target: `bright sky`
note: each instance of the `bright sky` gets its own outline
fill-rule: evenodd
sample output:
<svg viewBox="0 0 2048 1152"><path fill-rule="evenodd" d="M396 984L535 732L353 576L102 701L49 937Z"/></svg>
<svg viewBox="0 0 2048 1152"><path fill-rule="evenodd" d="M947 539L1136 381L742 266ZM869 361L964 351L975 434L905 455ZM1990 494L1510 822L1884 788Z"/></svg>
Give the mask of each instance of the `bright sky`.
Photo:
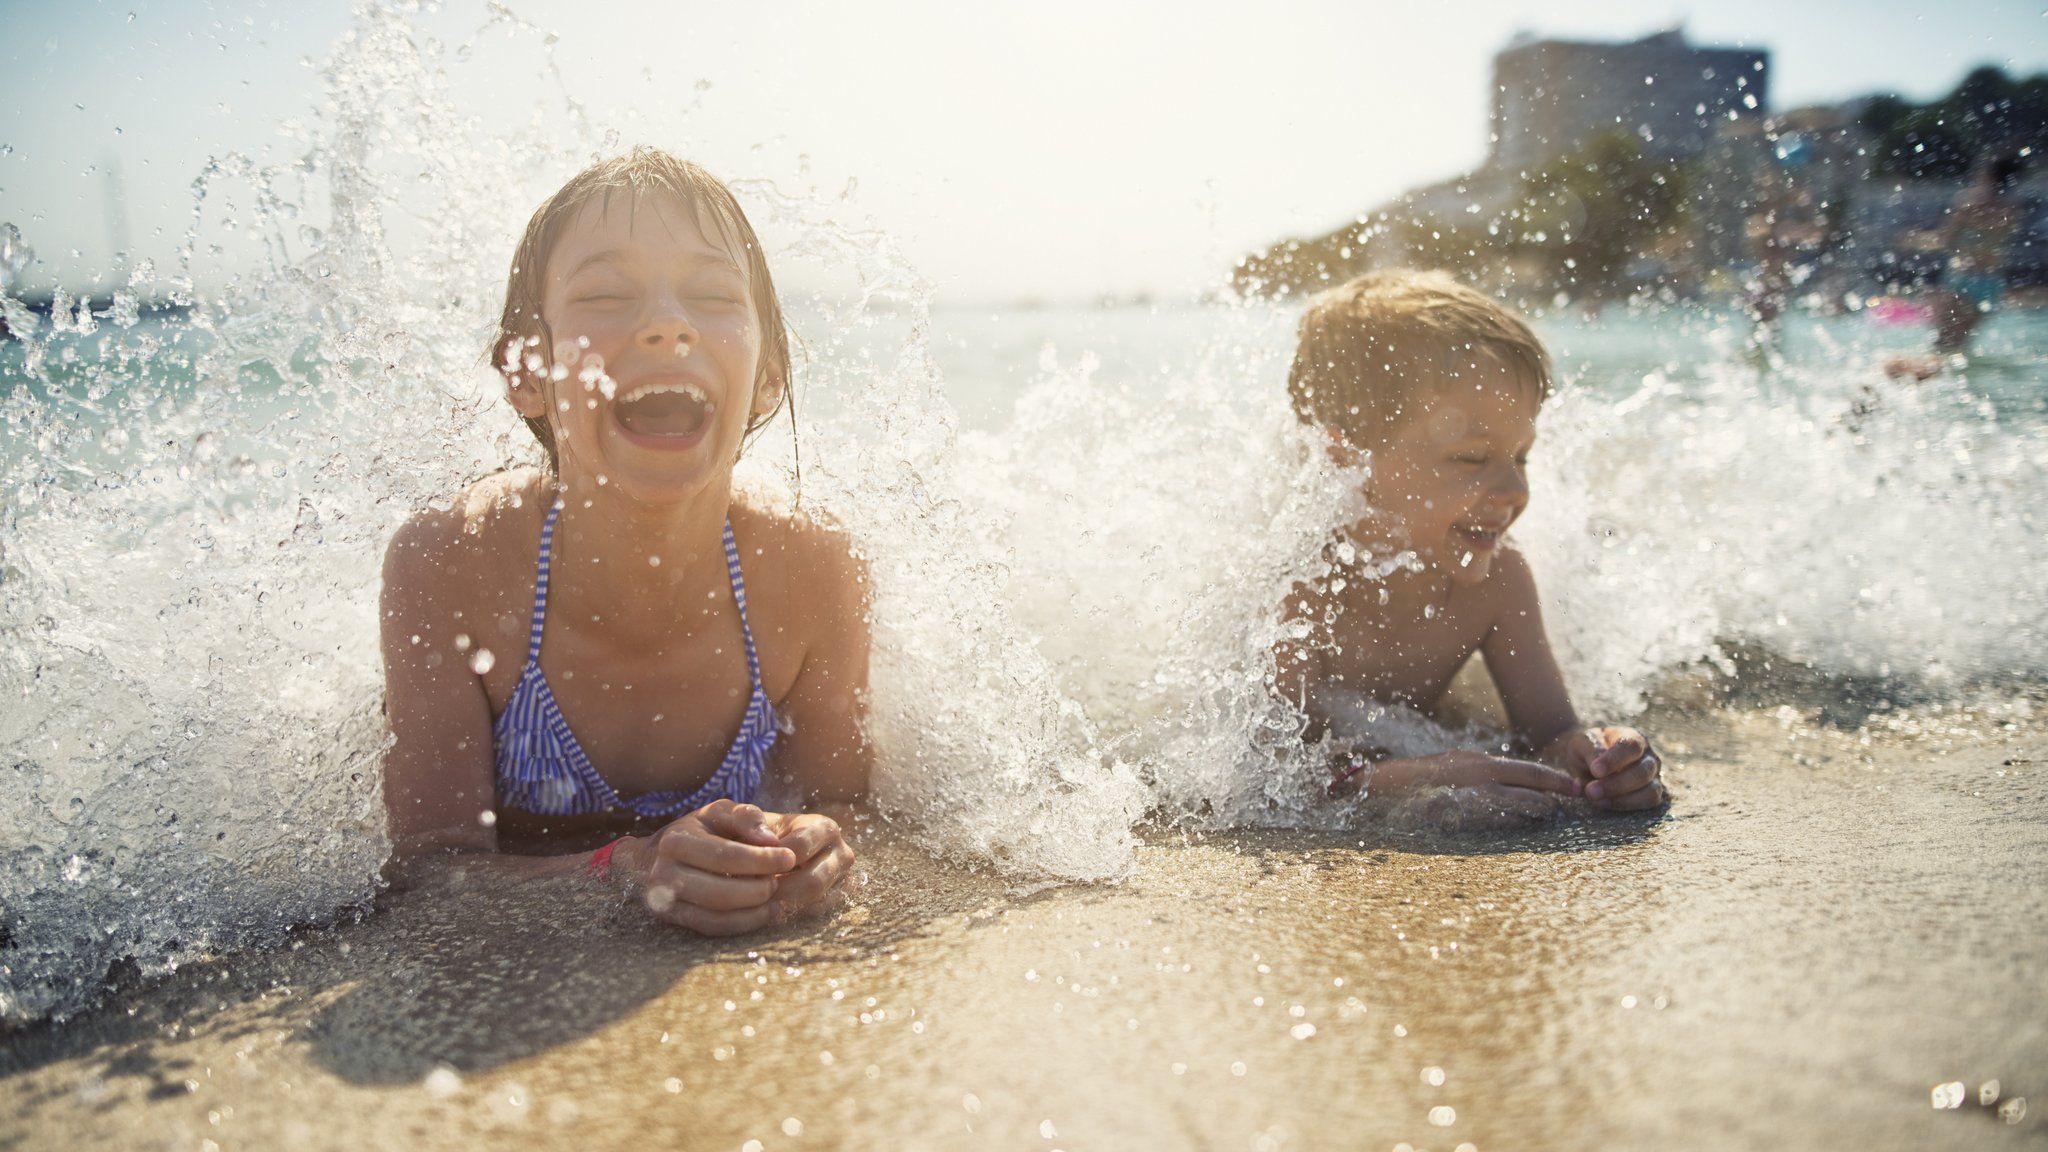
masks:
<svg viewBox="0 0 2048 1152"><path fill-rule="evenodd" d="M2038 2L1723 0L1695 12L1657 0L1412 2L1130 3L1114 0L783 3L509 1L523 19L553 31L567 86L602 123L634 110L647 143L681 146L721 175L799 179L834 191L857 179L852 205L890 233L945 296L968 299L1083 298L1107 291L1191 292L1214 283L1240 253L1286 235L1323 231L1404 188L1470 168L1486 151L1491 56L1519 30L1581 38L1632 38L1683 18L1693 41L1769 48L1773 105L1778 109L1883 89L1923 98L1945 91L1970 67L1990 61L2021 73L2048 70L2048 22ZM163 263L191 215L190 184L208 156L237 150L281 162L299 147L279 134L283 120L306 117L321 97L315 62L353 22L346 4L248 0L45 3L0 0L0 215L73 284L112 262L107 169L119 167L133 248ZM481 52L457 88L486 124L521 122L542 96L534 51ZM481 0L446 0L417 25L455 44L486 21Z"/></svg>

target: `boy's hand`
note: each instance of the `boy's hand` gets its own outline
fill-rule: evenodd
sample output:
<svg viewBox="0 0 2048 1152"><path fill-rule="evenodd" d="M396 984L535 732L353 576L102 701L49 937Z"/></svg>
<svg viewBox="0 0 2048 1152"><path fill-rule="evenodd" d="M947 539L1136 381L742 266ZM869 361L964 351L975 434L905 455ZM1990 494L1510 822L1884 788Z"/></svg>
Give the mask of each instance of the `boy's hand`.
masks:
<svg viewBox="0 0 2048 1152"><path fill-rule="evenodd" d="M1642 733L1629 727L1605 727L1570 731L1553 741L1545 757L1585 782L1585 794L1596 806L1613 811L1632 811L1660 806L1668 801L1669 793L1661 779L1661 757Z"/></svg>
<svg viewBox="0 0 2048 1152"><path fill-rule="evenodd" d="M1364 782L1369 793L1391 795L1410 793L1429 787L1472 789L1499 812L1539 818L1555 813L1559 799L1580 794L1580 784L1567 773L1547 765L1468 750L1455 750L1426 757L1384 761L1349 779Z"/></svg>

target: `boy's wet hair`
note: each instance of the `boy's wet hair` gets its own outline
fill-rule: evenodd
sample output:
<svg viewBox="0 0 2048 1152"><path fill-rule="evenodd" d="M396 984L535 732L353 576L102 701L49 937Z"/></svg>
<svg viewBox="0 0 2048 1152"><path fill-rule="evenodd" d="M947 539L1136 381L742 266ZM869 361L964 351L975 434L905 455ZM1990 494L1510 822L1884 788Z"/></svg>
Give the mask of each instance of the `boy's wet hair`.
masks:
<svg viewBox="0 0 2048 1152"><path fill-rule="evenodd" d="M670 195L694 213L707 240L721 241L746 264L754 309L763 340L760 380L779 379L783 385L774 410L750 415L745 434L748 440L778 414L783 404L795 407L788 331L762 246L743 210L725 184L698 165L656 148L640 146L621 156L596 162L573 177L534 211L512 260L501 319L487 358L512 387L540 386L552 364L554 340L542 313L549 259L565 228L585 206L596 203L602 213L612 210L615 196L630 213L646 195ZM557 470L556 447L548 420L528 417L525 422L546 453L550 472ZM529 368L537 353L540 370Z"/></svg>
<svg viewBox="0 0 2048 1152"><path fill-rule="evenodd" d="M1438 271L1391 270L1368 273L1314 297L1299 324L1297 347L1289 377L1289 394L1300 419L1334 429L1364 447L1381 444L1431 390L1488 360L1518 368L1535 389L1539 404L1553 386L1550 356L1528 325L1500 303Z"/></svg>

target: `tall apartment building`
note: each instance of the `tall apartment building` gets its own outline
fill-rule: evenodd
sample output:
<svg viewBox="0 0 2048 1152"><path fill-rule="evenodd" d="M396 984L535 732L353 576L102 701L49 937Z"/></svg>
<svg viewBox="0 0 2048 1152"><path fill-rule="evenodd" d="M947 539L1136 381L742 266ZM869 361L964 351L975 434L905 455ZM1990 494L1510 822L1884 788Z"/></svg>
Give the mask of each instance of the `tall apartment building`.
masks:
<svg viewBox="0 0 2048 1152"><path fill-rule="evenodd" d="M1638 137L1646 149L1674 157L1695 155L1705 149L1723 124L1768 115L1768 53L1760 50L1694 46L1678 28L1628 42L1608 43L1521 38L1496 55L1492 146L1486 168L1509 172L1530 168L1579 148L1597 134L1619 130Z"/></svg>

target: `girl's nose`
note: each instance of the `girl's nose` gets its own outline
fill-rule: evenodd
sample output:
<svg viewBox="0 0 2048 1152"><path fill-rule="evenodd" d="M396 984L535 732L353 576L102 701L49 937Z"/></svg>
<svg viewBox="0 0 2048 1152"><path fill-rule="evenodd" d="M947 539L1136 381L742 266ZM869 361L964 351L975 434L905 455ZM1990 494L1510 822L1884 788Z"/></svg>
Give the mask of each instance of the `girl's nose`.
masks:
<svg viewBox="0 0 2048 1152"><path fill-rule="evenodd" d="M670 346L686 349L698 342L699 335L686 310L673 300L662 300L653 305L639 333L639 342L651 348Z"/></svg>

